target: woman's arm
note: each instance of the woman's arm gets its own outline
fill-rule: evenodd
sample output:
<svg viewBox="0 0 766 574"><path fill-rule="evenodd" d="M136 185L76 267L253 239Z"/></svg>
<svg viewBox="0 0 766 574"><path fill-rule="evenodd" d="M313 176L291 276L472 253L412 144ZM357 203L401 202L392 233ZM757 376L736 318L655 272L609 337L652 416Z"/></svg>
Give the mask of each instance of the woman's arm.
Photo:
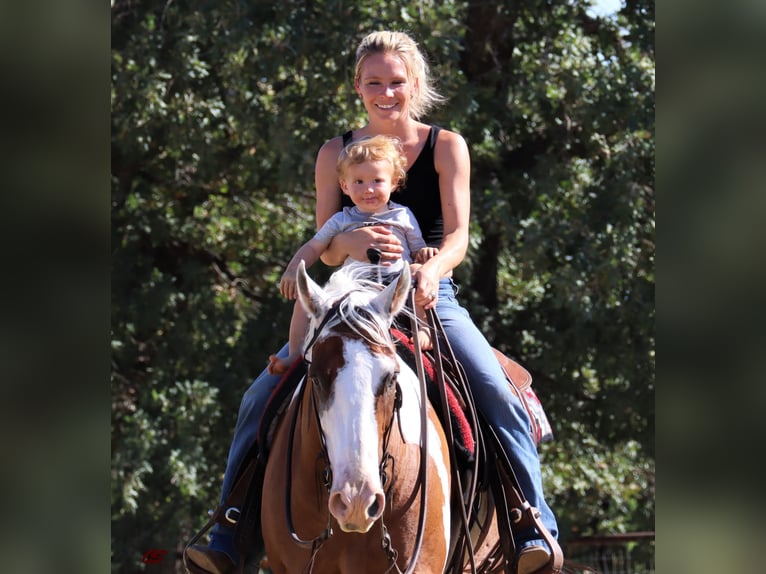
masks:
<svg viewBox="0 0 766 574"><path fill-rule="evenodd" d="M316 220L318 230L341 208L341 193L336 168L337 161L343 146L342 137L336 137L324 143L318 152L315 164L316 212Z"/></svg>
<svg viewBox="0 0 766 574"><path fill-rule="evenodd" d="M438 285L440 278L450 273L464 258L467 250L469 237L470 199L470 157L467 145L463 137L453 132L441 130L434 150L436 171L439 175L440 193L444 226L444 233L439 252L421 266L416 275L417 283L416 302L427 308L435 306L435 300L430 300L430 294L438 291Z"/></svg>
<svg viewBox="0 0 766 574"><path fill-rule="evenodd" d="M350 256L359 261L366 260L366 250L371 247L379 249L382 253L382 261L398 259L403 248L391 230L384 226L361 227L353 231L337 234L328 247L321 255L321 259L327 266L339 266ZM341 192L336 171L336 163L343 146L342 137L337 137L326 142L318 153L315 166L316 208L316 222L318 229L341 208Z"/></svg>
<svg viewBox="0 0 766 574"><path fill-rule="evenodd" d="M336 163L343 146L342 137L336 137L324 143L318 153L315 166L316 205L315 209L317 229L321 228L341 207L341 193L336 170ZM336 236L320 257L323 262L329 266L337 266L343 263L348 255L347 249L343 247L343 238Z"/></svg>

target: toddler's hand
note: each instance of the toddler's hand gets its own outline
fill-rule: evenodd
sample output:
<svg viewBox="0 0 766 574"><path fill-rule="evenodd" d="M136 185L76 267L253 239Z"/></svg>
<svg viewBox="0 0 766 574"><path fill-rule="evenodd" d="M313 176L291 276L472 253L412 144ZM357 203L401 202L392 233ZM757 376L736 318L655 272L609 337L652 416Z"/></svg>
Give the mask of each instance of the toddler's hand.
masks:
<svg viewBox="0 0 766 574"><path fill-rule="evenodd" d="M439 253L439 249L435 247L424 247L417 251L415 258L415 262L420 264L424 263Z"/></svg>
<svg viewBox="0 0 766 574"><path fill-rule="evenodd" d="M285 272L282 277L280 281L280 291L283 296L288 299L291 300L297 299L297 281L294 273Z"/></svg>

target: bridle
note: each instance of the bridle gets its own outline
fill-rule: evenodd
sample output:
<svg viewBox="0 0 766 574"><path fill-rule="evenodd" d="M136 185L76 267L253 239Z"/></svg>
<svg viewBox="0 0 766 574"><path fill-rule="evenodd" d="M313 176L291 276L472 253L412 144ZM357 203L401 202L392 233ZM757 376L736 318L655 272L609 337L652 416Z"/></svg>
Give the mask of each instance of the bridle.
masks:
<svg viewBox="0 0 766 574"><path fill-rule="evenodd" d="M295 431L305 392L309 384L308 375L302 383L296 406L293 410L287 449L286 464L285 512L288 532L294 543L304 547L311 547L311 556L305 568L305 572L311 572L317 554L323 543L333 535L331 523L332 517L328 509L328 520L325 529L317 536L309 540L303 539L298 535L294 527L291 508L292 472L292 460ZM428 462L427 401L425 375L421 359L417 365L421 396L421 449L417 485L420 490L420 505L417 531L414 549L407 569L404 574L411 574L415 567L422 543L425 521L425 510L427 506ZM400 410L402 403L402 392L397 379L399 372L398 368L393 372L394 402L390 417L385 427L382 442L382 452L379 464L380 477L388 499L395 480L395 459L388 451L391 432L395 417L398 421L401 430ZM320 439L320 451L317 458L324 461L325 468L322 474L323 485L329 494L332 483L332 469L327 450L325 434L322 428L316 398L316 385L310 384L312 389L310 399ZM304 357L308 355L322 333L333 319L339 315L341 305L348 296L348 293L334 303L317 326L304 348ZM389 564L388 572L392 570L403 573L395 563L399 553L393 546L382 515L380 519L382 536L381 547L387 556ZM417 336L417 320L413 318L413 338L417 347L416 357L420 357L420 350ZM358 308L356 313L370 316L367 310ZM391 467L390 478L385 471L390 462ZM410 291L411 302L414 306L414 291ZM310 360L304 360L307 364L307 374Z"/></svg>

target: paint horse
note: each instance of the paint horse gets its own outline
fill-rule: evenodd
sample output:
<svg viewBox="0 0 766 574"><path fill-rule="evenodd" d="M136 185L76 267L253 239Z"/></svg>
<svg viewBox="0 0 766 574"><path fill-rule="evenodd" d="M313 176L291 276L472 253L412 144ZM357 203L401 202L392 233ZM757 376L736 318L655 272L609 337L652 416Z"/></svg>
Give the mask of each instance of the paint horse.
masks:
<svg viewBox="0 0 766 574"><path fill-rule="evenodd" d="M450 543L450 461L445 434L415 372L398 357L389 331L393 320L404 308L412 280L407 265L397 280L385 287L367 279L370 267L346 266L335 272L323 289L308 276L302 262L298 274L299 300L312 318L304 349L308 373L276 428L264 479L262 509L262 530L270 568L275 574L309 572L350 574L395 572L442 573L446 565Z"/></svg>

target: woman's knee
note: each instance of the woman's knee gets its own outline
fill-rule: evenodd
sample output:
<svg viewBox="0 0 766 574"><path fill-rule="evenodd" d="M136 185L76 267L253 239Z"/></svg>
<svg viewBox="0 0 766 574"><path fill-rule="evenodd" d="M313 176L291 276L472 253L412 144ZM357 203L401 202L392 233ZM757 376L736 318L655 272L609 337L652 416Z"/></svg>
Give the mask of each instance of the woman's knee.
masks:
<svg viewBox="0 0 766 574"><path fill-rule="evenodd" d="M255 380L246 391L243 396L242 403L251 403L260 401L268 397L273 390L277 385L281 377L280 375L270 375L265 369Z"/></svg>

